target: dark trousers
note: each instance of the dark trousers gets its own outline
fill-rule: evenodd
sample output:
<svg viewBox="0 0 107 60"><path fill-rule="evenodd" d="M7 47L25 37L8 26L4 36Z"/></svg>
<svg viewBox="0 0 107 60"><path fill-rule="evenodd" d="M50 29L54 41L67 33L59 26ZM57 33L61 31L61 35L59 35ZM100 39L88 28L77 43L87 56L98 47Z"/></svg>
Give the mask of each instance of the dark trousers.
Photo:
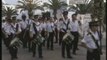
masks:
<svg viewBox="0 0 107 60"><path fill-rule="evenodd" d="M21 37L22 35L21 39L23 43L23 48L27 48L27 44L29 41L30 40L29 31L24 30L21 32ZM24 32L26 31L26 33ZM23 36L24 36L24 37L23 38Z"/></svg>
<svg viewBox="0 0 107 60"><path fill-rule="evenodd" d="M34 57L36 53L36 50L37 44L33 43L32 44L32 52ZM42 44L38 45L38 53L39 57L42 57Z"/></svg>
<svg viewBox="0 0 107 60"><path fill-rule="evenodd" d="M6 43L6 38L3 39L4 44L6 47L7 49L8 45Z"/></svg>
<svg viewBox="0 0 107 60"><path fill-rule="evenodd" d="M70 52L70 45L65 43L66 42L62 41L62 57L65 57L65 50L67 54L67 57L71 57Z"/></svg>
<svg viewBox="0 0 107 60"><path fill-rule="evenodd" d="M31 38L29 38L28 43L28 49L30 53L31 50Z"/></svg>
<svg viewBox="0 0 107 60"><path fill-rule="evenodd" d="M79 36L78 32L71 32L71 33L74 37L74 39L72 45L73 53L77 53L76 52L78 45Z"/></svg>
<svg viewBox="0 0 107 60"><path fill-rule="evenodd" d="M46 37L45 30L42 30L41 34L43 38L44 37L45 38ZM45 42L46 40L43 41L43 46L45 46Z"/></svg>
<svg viewBox="0 0 107 60"><path fill-rule="evenodd" d="M55 43L58 43L58 30L59 29L55 28L55 41L56 39Z"/></svg>
<svg viewBox="0 0 107 60"><path fill-rule="evenodd" d="M65 32L61 32L60 30L59 35L59 45L61 45L63 36L65 35Z"/></svg>
<svg viewBox="0 0 107 60"><path fill-rule="evenodd" d="M15 47L9 47L9 52L11 56L12 59L17 58L17 56L18 48L14 46Z"/></svg>
<svg viewBox="0 0 107 60"><path fill-rule="evenodd" d="M87 51L87 60L100 60L100 54L98 50L99 49L95 49L95 50L92 51L94 52Z"/></svg>
<svg viewBox="0 0 107 60"><path fill-rule="evenodd" d="M5 34L2 32L1 31L2 39L3 41L6 46L5 41Z"/></svg>
<svg viewBox="0 0 107 60"><path fill-rule="evenodd" d="M12 41L13 37L12 33L11 35L7 36L9 37L5 39L5 43L7 48L9 48L10 42Z"/></svg>
<svg viewBox="0 0 107 60"><path fill-rule="evenodd" d="M54 32L49 32L49 36L47 40L47 49L51 48L49 49L53 50L53 40Z"/></svg>

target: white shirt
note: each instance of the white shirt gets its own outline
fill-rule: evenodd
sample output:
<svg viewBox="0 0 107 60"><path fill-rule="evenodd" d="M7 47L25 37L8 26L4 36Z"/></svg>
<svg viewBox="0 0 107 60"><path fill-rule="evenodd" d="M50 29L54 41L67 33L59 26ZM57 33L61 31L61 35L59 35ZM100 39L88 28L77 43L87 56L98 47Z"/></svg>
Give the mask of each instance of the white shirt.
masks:
<svg viewBox="0 0 107 60"><path fill-rule="evenodd" d="M21 32L22 30L21 31L21 27L20 23L16 23L18 24L18 31Z"/></svg>
<svg viewBox="0 0 107 60"><path fill-rule="evenodd" d="M6 22L3 23L2 21L2 28L4 28L4 25L5 27Z"/></svg>
<svg viewBox="0 0 107 60"><path fill-rule="evenodd" d="M74 21L71 21L70 28L71 31L73 32L77 32L79 30L79 26L78 21L72 22Z"/></svg>
<svg viewBox="0 0 107 60"><path fill-rule="evenodd" d="M53 23L48 22L46 25L46 31L51 32L53 32L54 28L55 28Z"/></svg>
<svg viewBox="0 0 107 60"><path fill-rule="evenodd" d="M88 47L92 49L96 49L97 47L93 39L90 34L86 34L88 35L85 35L83 40L81 42L85 43L87 46ZM97 41L98 39L98 43L100 46L100 42L99 37L97 32L93 33L94 32L90 31L95 38Z"/></svg>
<svg viewBox="0 0 107 60"><path fill-rule="evenodd" d="M43 31L43 28L46 32L46 23L44 22L45 23L41 23L41 28Z"/></svg>
<svg viewBox="0 0 107 60"><path fill-rule="evenodd" d="M22 29L26 29L28 24L31 24L33 22L29 19L28 19L24 21L21 21L20 24Z"/></svg>
<svg viewBox="0 0 107 60"><path fill-rule="evenodd" d="M67 26L66 26L69 20L68 19L63 21L59 21L61 23L59 24L60 29L62 32L66 32L64 30L66 30L67 29ZM69 28L69 25L68 25L68 28ZM64 24L65 21L65 24ZM63 30L63 29L65 29ZM70 24L70 23L69 23Z"/></svg>
<svg viewBox="0 0 107 60"><path fill-rule="evenodd" d="M35 33L35 29L34 31L33 23L35 23L35 26L37 30L37 32L41 31L41 26L39 22L34 22L33 20L33 22L30 26L30 33L31 31L34 35Z"/></svg>
<svg viewBox="0 0 107 60"><path fill-rule="evenodd" d="M59 29L58 28L59 23L58 25L59 21L57 20L55 21L54 22L55 28Z"/></svg>
<svg viewBox="0 0 107 60"><path fill-rule="evenodd" d="M4 30L8 36L9 35L12 34L10 33L15 34L15 30L16 32L15 28L16 24L12 27L9 23L6 22L4 26ZM14 27L14 28L13 29L13 27Z"/></svg>

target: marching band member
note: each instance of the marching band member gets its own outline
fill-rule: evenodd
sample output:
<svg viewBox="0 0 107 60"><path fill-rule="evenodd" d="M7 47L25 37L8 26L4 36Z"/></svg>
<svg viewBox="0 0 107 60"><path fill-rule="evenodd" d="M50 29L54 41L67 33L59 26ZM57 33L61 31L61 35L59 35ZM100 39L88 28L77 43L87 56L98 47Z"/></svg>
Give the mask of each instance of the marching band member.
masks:
<svg viewBox="0 0 107 60"><path fill-rule="evenodd" d="M46 29L49 34L49 36L47 40L47 49L49 49L53 50L53 44L54 32L54 25L52 19L53 18L49 18L49 20L46 25Z"/></svg>
<svg viewBox="0 0 107 60"><path fill-rule="evenodd" d="M17 59L17 53L18 49L16 44L14 45L11 44L12 40L17 37L18 37L18 35L21 31L21 29L17 23L16 22L15 16L14 18L13 16L14 20L8 19L7 20L7 21L4 27L4 32L5 30L7 37L6 35L7 42L6 40L7 44L8 48L9 48L9 52L11 56L11 59L14 60L12 59Z"/></svg>
<svg viewBox="0 0 107 60"><path fill-rule="evenodd" d="M78 32L79 28L79 26L77 18L76 19L77 15L75 14L72 15L71 28L71 33L74 37L73 43L72 46L72 51L74 52L71 52L75 55L76 55L76 51L78 47L79 34Z"/></svg>
<svg viewBox="0 0 107 60"><path fill-rule="evenodd" d="M21 28L22 29L21 36L22 36L21 39L23 42L23 48L27 48L27 44L30 39L29 34L29 28L31 24L31 20L30 19L26 19L26 16L24 15L22 15L22 21L20 22Z"/></svg>
<svg viewBox="0 0 107 60"><path fill-rule="evenodd" d="M45 46L46 37L46 19L41 18L44 20L41 22L41 27L42 29L41 34L43 38L44 36L45 39L43 43L43 46Z"/></svg>
<svg viewBox="0 0 107 60"><path fill-rule="evenodd" d="M18 46L19 46L19 43L18 42L20 42L20 41L18 41L19 40L19 34L21 33L21 28L20 25L18 24L18 21L16 20L16 17L12 17L12 26L13 26L13 28L15 29L14 31L15 31L15 34L14 35L15 35L15 37L13 37L13 40L12 39L9 46L9 51L12 57L12 59L16 58L17 59L18 57L17 58ZM14 39L16 39L17 41L13 42ZM12 42L13 42L13 43Z"/></svg>
<svg viewBox="0 0 107 60"><path fill-rule="evenodd" d="M12 20L11 19L7 17L6 20L6 22L3 28L4 32L3 33L5 34L5 38L7 39L5 39L6 47L9 48L10 41L12 40L13 34L14 32L11 26Z"/></svg>
<svg viewBox="0 0 107 60"><path fill-rule="evenodd" d="M6 47L6 39L5 41L6 38L4 30L4 28L6 21L4 18L2 21L2 32L1 36L2 34L2 39Z"/></svg>
<svg viewBox="0 0 107 60"><path fill-rule="evenodd" d="M55 41L56 39L55 43L58 43L58 32L59 34L58 29L58 22L57 18L54 18L55 22L54 20L55 30Z"/></svg>
<svg viewBox="0 0 107 60"><path fill-rule="evenodd" d="M67 14L68 16L68 12L66 11L63 12L63 18L64 16L63 21L61 25L62 26L61 29L61 33L60 38L64 37L64 36L67 32L68 28L69 30L70 19L68 19ZM62 38L61 43L62 41L61 45L62 55L63 58L65 58L65 49L67 53L67 58L72 58L72 56L70 54L70 44L66 44L64 40Z"/></svg>
<svg viewBox="0 0 107 60"><path fill-rule="evenodd" d="M36 20L34 20L30 27L30 34L31 32L30 36L32 39L32 44L31 42L32 48L33 57L35 57L36 52L36 48L38 44L38 52L39 58L43 58L42 53L42 45L43 41L42 43L41 38L42 38L40 32L41 34L41 27L40 23ZM40 20L40 19L41 18L37 19ZM40 38L37 38L38 37Z"/></svg>
<svg viewBox="0 0 107 60"><path fill-rule="evenodd" d="M63 33L62 35L63 31L60 29L62 28L63 18L60 18L59 21L59 45L61 45L62 37Z"/></svg>
<svg viewBox="0 0 107 60"><path fill-rule="evenodd" d="M93 22L89 22L89 32L88 30L87 35L86 33L82 41L80 42L82 42L81 46L85 47L87 50L87 56L86 60L100 60L100 54L102 53L101 48L101 42L100 38L101 40L101 35L99 34L97 21L91 21Z"/></svg>

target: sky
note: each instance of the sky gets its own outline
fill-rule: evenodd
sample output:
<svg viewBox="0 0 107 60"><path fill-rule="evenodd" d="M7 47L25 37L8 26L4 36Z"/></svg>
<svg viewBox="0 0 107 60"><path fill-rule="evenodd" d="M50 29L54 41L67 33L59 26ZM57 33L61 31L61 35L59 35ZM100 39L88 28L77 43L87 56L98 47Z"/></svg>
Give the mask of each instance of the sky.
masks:
<svg viewBox="0 0 107 60"><path fill-rule="evenodd" d="M7 4L17 4L17 1L19 0L4 0ZM105 1L107 0L103 0ZM3 0L2 0L2 1L3 1Z"/></svg>
<svg viewBox="0 0 107 60"><path fill-rule="evenodd" d="M7 4L16 4L18 3L16 2L20 0L4 0ZM47 2L49 0L43 0ZM2 1L3 1L3 0L2 0Z"/></svg>
<svg viewBox="0 0 107 60"><path fill-rule="evenodd" d="M19 0L3 0L8 4L17 4L17 1Z"/></svg>

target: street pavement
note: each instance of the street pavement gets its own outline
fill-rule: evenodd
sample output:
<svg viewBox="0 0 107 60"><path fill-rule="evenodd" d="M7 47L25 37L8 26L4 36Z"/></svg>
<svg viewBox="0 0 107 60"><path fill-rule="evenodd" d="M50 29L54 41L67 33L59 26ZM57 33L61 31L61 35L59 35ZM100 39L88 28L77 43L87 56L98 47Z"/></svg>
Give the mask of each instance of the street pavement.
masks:
<svg viewBox="0 0 107 60"><path fill-rule="evenodd" d="M33 59L32 54L31 52L28 52L28 49L24 49L21 47L19 48L18 53L18 59L15 60L86 60L86 49L80 46L79 45L79 50L77 50L77 55L72 55L72 51L71 49L71 54L73 57L73 59L66 58L62 58L61 55L61 46L59 46L59 45L54 43L54 50L53 51L45 49L47 48L45 47L43 47L43 58L42 59L38 58L38 54L36 54L36 55ZM11 60L10 55L3 42L2 43L2 60ZM106 60L106 46L105 43L106 45L105 41L106 41L105 37L106 37L105 33L103 33L104 36L102 41L103 49L103 55L101 55L101 60ZM38 52L37 51L37 53L38 53Z"/></svg>

